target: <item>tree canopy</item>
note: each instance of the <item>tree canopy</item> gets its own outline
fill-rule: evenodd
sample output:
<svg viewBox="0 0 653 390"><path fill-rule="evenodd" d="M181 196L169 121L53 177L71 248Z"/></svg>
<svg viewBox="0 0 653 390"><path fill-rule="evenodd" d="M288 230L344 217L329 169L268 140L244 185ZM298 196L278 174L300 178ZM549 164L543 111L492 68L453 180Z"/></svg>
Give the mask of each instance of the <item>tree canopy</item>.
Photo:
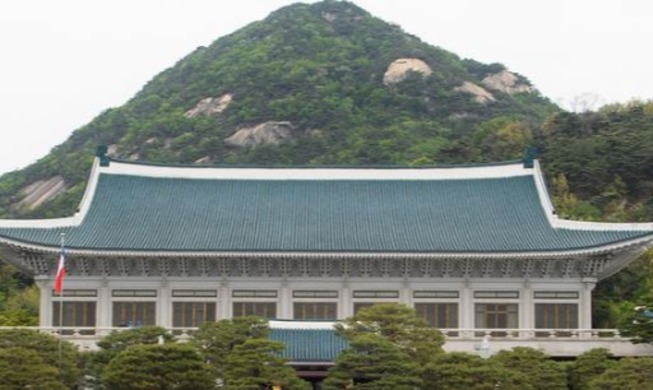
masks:
<svg viewBox="0 0 653 390"><path fill-rule="evenodd" d="M107 390L192 390L203 389L210 390L216 387L215 377L211 366L206 363L191 345L174 343L160 344L143 344L130 346L114 357L103 370L102 381Z"/></svg>

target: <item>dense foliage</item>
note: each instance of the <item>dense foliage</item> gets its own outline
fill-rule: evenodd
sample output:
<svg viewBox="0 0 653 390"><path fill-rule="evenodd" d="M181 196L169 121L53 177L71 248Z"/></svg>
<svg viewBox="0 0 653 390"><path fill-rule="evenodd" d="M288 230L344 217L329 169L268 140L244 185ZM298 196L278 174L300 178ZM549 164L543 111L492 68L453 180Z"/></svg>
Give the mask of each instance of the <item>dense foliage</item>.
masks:
<svg viewBox="0 0 653 390"><path fill-rule="evenodd" d="M350 344L337 358L334 367L330 369L325 385L325 389L342 389L351 384L351 389L381 389L388 388L408 390L418 388L423 384L420 378L421 367L431 361L436 356L443 353L441 348L444 341L442 334L436 329L429 327L423 319L417 316L416 311L401 304L377 304L360 310L355 315L336 325L337 333Z"/></svg>
<svg viewBox="0 0 653 390"><path fill-rule="evenodd" d="M28 388L37 385L29 378L32 373L28 370L34 370L35 378L43 378L48 374L55 374L52 378L42 383L52 384L52 389L64 388L73 388L78 381L81 371L78 366L80 356L75 346L65 341L61 342L54 336L25 329L1 329L0 334L0 351L2 355L0 361L4 362L0 367L0 375L6 375L0 378L0 383L10 383L14 380L24 386L19 388ZM22 369L16 369L16 365L26 364ZM12 356L13 362L3 357ZM2 379L8 377L13 378L6 381ZM44 389L47 387L34 387Z"/></svg>
<svg viewBox="0 0 653 390"><path fill-rule="evenodd" d="M155 344L148 345L144 344L131 346L117 355L111 360L103 371L102 378L106 390L179 390L214 389L216 385L211 366L204 362L198 352L190 345L174 343L161 345Z"/></svg>
<svg viewBox="0 0 653 390"><path fill-rule="evenodd" d="M119 389L203 389L252 390L277 388L303 390L311 388L308 383L298 378L292 367L281 356L283 344L263 337L241 338L234 344L221 344L226 348L223 360L219 367L207 359L203 347L209 340L228 339L227 333L244 335L252 332L253 321L214 323L225 331L212 331L213 337L192 335L190 342L179 342L167 334L159 339L157 328L125 329L123 337L113 333L100 341L101 349L80 354L66 340L59 344L58 338L30 330L0 330L0 390L24 388L49 390L78 388L102 390ZM555 361L536 349L519 347L509 351L496 351L488 358L482 358L477 354L437 352L415 359L404 341L411 339L404 334L398 339L391 330L414 322L416 313L386 306L375 310L375 315L387 313L394 318L377 327L372 326L371 315L367 315L368 325L344 334L350 346L341 352L322 385L324 389L379 390L391 389L422 390L468 389L473 390L511 389L516 390L549 389L589 390L610 389L653 389L653 358L627 358L616 361L606 350L598 349L588 351L572 361ZM89 363L100 359L104 364L101 369ZM258 324L266 325L255 329L267 328L266 321L258 319ZM440 345L437 337L433 343Z"/></svg>

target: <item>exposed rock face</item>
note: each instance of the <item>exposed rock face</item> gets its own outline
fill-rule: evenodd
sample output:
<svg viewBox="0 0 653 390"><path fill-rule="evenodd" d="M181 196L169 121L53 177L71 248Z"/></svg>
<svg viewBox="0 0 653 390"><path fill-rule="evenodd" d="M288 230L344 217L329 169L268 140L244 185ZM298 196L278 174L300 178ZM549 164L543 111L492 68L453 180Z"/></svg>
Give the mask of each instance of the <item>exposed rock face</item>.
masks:
<svg viewBox="0 0 653 390"><path fill-rule="evenodd" d="M529 93L534 91L533 87L522 82L518 78L515 74L506 70L501 71L501 72L487 76L481 81L484 85L492 89L500 91L508 94L523 93Z"/></svg>
<svg viewBox="0 0 653 390"><path fill-rule="evenodd" d="M113 145L109 145L107 151L107 156L112 157L116 157L118 154L118 145L116 144L111 144Z"/></svg>
<svg viewBox="0 0 653 390"><path fill-rule="evenodd" d="M336 14L327 12L322 12L322 17L329 22L331 22L335 21L338 17Z"/></svg>
<svg viewBox="0 0 653 390"><path fill-rule="evenodd" d="M197 117L199 115L217 116L227 108L232 99L232 94L226 94L219 97L208 97L203 99L193 108L185 113L184 116L191 118Z"/></svg>
<svg viewBox="0 0 653 390"><path fill-rule="evenodd" d="M206 165L211 163L211 159L209 156L205 156L195 161L194 164L202 165Z"/></svg>
<svg viewBox="0 0 653 390"><path fill-rule="evenodd" d="M492 94L483 88L475 84L468 81L466 81L460 86L453 90L468 93L474 96L474 100L482 104L486 104L492 102L496 100Z"/></svg>
<svg viewBox="0 0 653 390"><path fill-rule="evenodd" d="M13 207L18 208L26 207L30 209L34 209L44 203L54 198L65 190L64 178L61 176L56 176L46 180L40 180L31 184L20 191L22 198L19 202L13 205Z"/></svg>
<svg viewBox="0 0 653 390"><path fill-rule="evenodd" d="M269 121L253 127L239 129L232 135L224 140L226 144L239 147L254 146L264 144L272 144L276 145L291 140L295 127L291 122L285 121L279 122Z"/></svg>
<svg viewBox="0 0 653 390"><path fill-rule="evenodd" d="M388 67L384 75L383 82L386 86L397 84L405 79L410 71L419 73L426 77L432 73L432 69L422 60L414 58L399 58L392 62Z"/></svg>

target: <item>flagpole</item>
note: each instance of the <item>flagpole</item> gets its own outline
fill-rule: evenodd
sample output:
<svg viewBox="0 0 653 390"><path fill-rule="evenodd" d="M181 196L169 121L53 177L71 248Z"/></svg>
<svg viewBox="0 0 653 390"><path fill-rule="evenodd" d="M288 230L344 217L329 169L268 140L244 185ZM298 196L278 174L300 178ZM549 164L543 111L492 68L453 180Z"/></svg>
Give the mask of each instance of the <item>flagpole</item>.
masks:
<svg viewBox="0 0 653 390"><path fill-rule="evenodd" d="M64 298L63 277L60 281L59 303L59 341L58 345L59 353L59 373L61 377L63 375L62 368L62 349L63 327L63 312ZM59 262L61 262L62 255L64 257L65 239L65 233L62 232L60 241L61 241L60 257Z"/></svg>

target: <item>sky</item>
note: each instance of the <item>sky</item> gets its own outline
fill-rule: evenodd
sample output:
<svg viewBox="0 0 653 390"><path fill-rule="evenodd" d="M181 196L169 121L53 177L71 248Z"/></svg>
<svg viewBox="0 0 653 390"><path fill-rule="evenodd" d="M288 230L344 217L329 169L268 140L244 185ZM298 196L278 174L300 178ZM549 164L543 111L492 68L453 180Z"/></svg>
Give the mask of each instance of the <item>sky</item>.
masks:
<svg viewBox="0 0 653 390"><path fill-rule="evenodd" d="M145 83L199 46L207 46L217 39L266 16L275 9L298 1L280 0L244 0L230 1L204 0L23 0L0 2L0 174L29 165L66 140L74 130L84 125L106 109L122 105L142 88ZM596 108L601 104L653 99L653 53L647 40L653 38L653 2L642 0L556 0L540 1L508 0L352 0L358 5L381 19L394 23L428 43L484 63L498 62L527 77L541 93L569 110L584 104Z"/></svg>

